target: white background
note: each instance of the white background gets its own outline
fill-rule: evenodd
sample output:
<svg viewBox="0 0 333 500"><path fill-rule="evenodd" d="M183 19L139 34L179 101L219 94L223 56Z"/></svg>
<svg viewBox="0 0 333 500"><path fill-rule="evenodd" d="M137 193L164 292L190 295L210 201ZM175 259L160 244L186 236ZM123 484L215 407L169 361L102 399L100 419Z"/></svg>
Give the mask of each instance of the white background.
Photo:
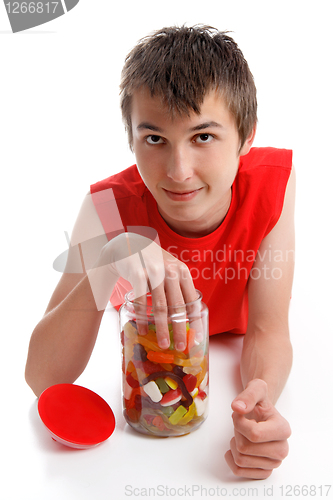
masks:
<svg viewBox="0 0 333 500"><path fill-rule="evenodd" d="M5 465L1 465L0 500L102 499L135 497L133 488L177 488L198 486L195 496L213 496L214 488L225 488L224 495L238 494L232 488L258 487L258 497L287 494L279 487L289 485L316 485L320 497L319 486L332 483L332 289L332 189L332 47L330 1L284 1L182 1L154 2L146 0L119 3L108 0L81 0L73 10L56 20L26 32L12 34L4 5L0 3L0 31L1 77L0 81L1 259L2 318L0 359L1 379L1 449ZM30 335L43 313L60 275L51 267L55 257L67 248L64 231L70 232L82 199L91 184L136 162L128 148L119 110L118 88L120 72L125 56L139 38L162 26L201 23L231 31L248 61L257 85L259 105L259 125L255 146L292 147L297 174L297 261L290 317L295 366L277 407L291 422L290 454L281 467L265 482L238 481L229 472L223 458L232 434L230 403L239 390L238 364L241 339L229 336L211 339L211 397L210 416L202 428L192 435L174 440L159 440L144 438L130 431L121 417L120 380L120 357L115 312L106 312L94 353L85 372L78 381L104 397L114 410L117 421L116 431L106 443L90 451L73 451L56 444L48 437L37 415L35 397L24 381L24 368ZM156 491L156 498L167 497L167 489Z"/></svg>

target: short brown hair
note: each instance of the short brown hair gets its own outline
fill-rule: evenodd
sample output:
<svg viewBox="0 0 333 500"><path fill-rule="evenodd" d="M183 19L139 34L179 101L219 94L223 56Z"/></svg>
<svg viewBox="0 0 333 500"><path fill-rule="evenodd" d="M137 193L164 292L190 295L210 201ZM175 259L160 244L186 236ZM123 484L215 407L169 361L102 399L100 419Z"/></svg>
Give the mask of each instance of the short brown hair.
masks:
<svg viewBox="0 0 333 500"><path fill-rule="evenodd" d="M191 110L199 114L206 92L215 88L225 98L228 108L235 120L240 139L241 147L254 128L257 120L257 110L256 89L253 78L246 61L242 53L233 39L223 32L209 26L198 25L191 27L175 27L164 28L140 40L126 58L122 73L120 88L122 115L128 135L130 147L132 148L131 99L133 92L141 87L149 88L152 96L157 95L163 99L170 112L188 115Z"/></svg>

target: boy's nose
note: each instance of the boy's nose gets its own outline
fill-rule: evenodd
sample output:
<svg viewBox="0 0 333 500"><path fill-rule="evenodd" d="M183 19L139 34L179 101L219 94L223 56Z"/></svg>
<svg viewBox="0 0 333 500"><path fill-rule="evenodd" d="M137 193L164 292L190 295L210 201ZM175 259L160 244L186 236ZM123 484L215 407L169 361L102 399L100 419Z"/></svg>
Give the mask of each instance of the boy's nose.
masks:
<svg viewBox="0 0 333 500"><path fill-rule="evenodd" d="M193 175L193 170L191 165L191 161L189 155L185 151L178 148L173 150L170 155L168 159L167 172L168 177L177 182L182 182L189 178Z"/></svg>

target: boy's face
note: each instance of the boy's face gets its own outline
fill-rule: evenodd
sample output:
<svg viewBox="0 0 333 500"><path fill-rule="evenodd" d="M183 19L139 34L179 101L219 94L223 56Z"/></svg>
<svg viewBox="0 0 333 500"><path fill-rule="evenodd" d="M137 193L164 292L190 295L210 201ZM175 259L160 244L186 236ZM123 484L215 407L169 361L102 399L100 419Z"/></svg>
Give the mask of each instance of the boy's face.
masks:
<svg viewBox="0 0 333 500"><path fill-rule="evenodd" d="M213 231L219 226L229 208L231 197L231 187L237 172L240 156L248 152L254 138L249 138L239 152L240 140L234 121L223 100L214 90L207 94L202 105L200 115L191 112L189 117L176 115L172 118L158 96L151 97L150 92L144 88L134 92L132 103L132 116L133 148L136 158L138 169L145 184L156 200L160 214L174 231L186 237L200 237Z"/></svg>

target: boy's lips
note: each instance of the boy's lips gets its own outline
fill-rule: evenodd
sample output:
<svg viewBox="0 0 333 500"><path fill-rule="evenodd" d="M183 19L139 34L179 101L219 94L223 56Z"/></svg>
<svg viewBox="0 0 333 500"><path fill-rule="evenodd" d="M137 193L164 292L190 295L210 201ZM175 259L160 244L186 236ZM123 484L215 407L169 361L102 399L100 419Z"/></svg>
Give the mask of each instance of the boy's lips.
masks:
<svg viewBox="0 0 333 500"><path fill-rule="evenodd" d="M175 201L188 201L194 198L202 188L197 189L188 191L174 191L163 188L164 191L169 198Z"/></svg>

